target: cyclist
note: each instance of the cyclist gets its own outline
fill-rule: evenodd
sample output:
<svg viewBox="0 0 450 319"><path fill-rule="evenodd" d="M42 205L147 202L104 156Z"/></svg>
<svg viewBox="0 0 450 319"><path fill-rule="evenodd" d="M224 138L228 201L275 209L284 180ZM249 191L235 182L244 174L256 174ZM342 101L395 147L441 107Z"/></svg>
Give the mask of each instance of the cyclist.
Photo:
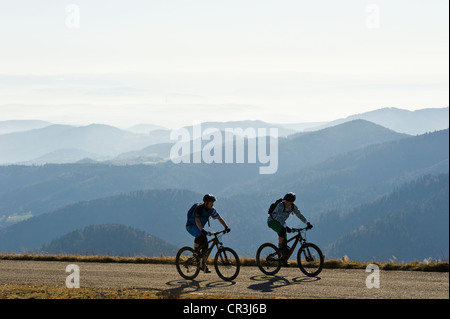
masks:
<svg viewBox="0 0 450 319"><path fill-rule="evenodd" d="M283 199L275 208L268 218L268 227L274 230L278 234L279 238L278 244L282 254L285 256L290 248L287 244L287 232L291 232L291 229L287 226L286 221L292 212L303 222L307 225L308 228L312 228L312 226L303 215L298 208L294 203L296 196L293 192L290 192L285 195Z"/></svg>
<svg viewBox="0 0 450 319"><path fill-rule="evenodd" d="M213 206L216 200L215 196L210 194L206 194L203 198L203 204L197 203L192 206L189 211L186 226L187 231L194 237L194 249L198 255L202 253L208 248L207 232L204 228L207 221L209 225L209 218L217 219L225 228L226 232L231 231L224 219L221 217ZM208 273L210 272L208 267L204 266L204 271Z"/></svg>

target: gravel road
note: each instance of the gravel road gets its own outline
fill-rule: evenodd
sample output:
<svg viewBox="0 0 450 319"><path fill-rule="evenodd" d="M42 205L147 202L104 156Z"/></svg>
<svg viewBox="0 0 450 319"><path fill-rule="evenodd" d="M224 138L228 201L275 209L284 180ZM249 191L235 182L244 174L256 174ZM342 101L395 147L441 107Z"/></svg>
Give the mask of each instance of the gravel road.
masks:
<svg viewBox="0 0 450 319"><path fill-rule="evenodd" d="M368 272L364 269L357 270L335 269L324 269L318 277L314 278L305 277L297 267L282 268L276 276L267 276L262 274L257 267L241 267L239 275L233 282L222 281L211 267L212 272L208 274L202 273L193 281L184 280L179 276L174 265L159 264L98 263L86 262L74 262L80 268L80 287L107 288L130 288L156 290L175 298L181 293L200 294L223 294L237 297L318 299L449 299L449 273L422 272L416 271L379 271L379 288L375 287L370 288L366 287L366 279L372 286L376 280L368 280L368 276L375 276L374 272ZM72 263L68 262L0 260L0 284L26 284L59 286L66 287L66 278L72 273L66 271L66 267Z"/></svg>

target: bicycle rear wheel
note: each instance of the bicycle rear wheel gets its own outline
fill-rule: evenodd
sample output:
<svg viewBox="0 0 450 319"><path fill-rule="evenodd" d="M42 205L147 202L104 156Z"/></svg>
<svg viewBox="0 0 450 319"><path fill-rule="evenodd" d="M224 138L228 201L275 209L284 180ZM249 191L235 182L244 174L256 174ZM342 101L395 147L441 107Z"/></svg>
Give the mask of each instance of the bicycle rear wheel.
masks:
<svg viewBox="0 0 450 319"><path fill-rule="evenodd" d="M186 246L180 249L177 254L175 262L178 273L185 279L191 280L195 278L199 274L200 270L199 264L200 260L196 254L194 254L194 249Z"/></svg>
<svg viewBox="0 0 450 319"><path fill-rule="evenodd" d="M275 275L280 269L282 265L281 260L281 252L276 246L271 243L266 243L261 245L258 250L256 255L256 259L258 267L264 274L269 275Z"/></svg>
<svg viewBox="0 0 450 319"><path fill-rule="evenodd" d="M226 281L230 281L235 279L238 275L240 270L240 261L238 256L236 252L232 249L227 247L222 247L224 248L219 249L215 256L214 263L215 269L217 273L220 278Z"/></svg>
<svg viewBox="0 0 450 319"><path fill-rule="evenodd" d="M305 243L307 244L302 245L299 250L297 256L297 262L300 269L304 274L310 277L316 276L322 271L324 262L324 257L319 247L314 244L310 243Z"/></svg>

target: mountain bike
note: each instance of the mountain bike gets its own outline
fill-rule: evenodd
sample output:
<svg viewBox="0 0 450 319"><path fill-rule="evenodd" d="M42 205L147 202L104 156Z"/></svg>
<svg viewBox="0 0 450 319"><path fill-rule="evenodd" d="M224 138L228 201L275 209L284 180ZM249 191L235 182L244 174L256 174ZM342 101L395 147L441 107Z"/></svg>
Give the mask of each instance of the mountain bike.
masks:
<svg viewBox="0 0 450 319"><path fill-rule="evenodd" d="M238 276L240 269L240 261L236 252L232 249L228 247L224 247L221 240L222 235L226 233L226 230L218 232L211 232L207 234L214 237L208 241L208 247L204 253L197 253L193 248L186 246L181 248L176 255L176 267L179 274L185 279L191 280L197 277L197 276L201 270L205 270L208 258L215 246L217 250L213 263L218 276L225 281L232 281Z"/></svg>
<svg viewBox="0 0 450 319"><path fill-rule="evenodd" d="M286 242L288 243L294 240L296 240L290 249L289 247L284 251L283 251L271 243L265 243L260 246L257 252L256 257L257 265L262 272L267 275L275 275L285 263L286 264L299 242L301 245L298 251L297 258L297 263L299 268L306 276L313 277L318 275L322 271L324 262L324 257L322 252L318 246L312 243L308 243L306 239L306 231L310 228L305 228L295 229L295 228L290 231L298 233Z"/></svg>

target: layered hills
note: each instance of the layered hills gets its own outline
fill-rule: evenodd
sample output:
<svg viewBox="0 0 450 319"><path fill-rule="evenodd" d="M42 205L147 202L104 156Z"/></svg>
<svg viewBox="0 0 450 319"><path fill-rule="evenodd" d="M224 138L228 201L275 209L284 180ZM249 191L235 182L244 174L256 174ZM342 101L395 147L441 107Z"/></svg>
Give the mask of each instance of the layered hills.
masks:
<svg viewBox="0 0 450 319"><path fill-rule="evenodd" d="M170 130L157 126L141 125L124 130L101 124L79 127L60 125L40 121L0 122L0 162L11 164L0 166L0 252L46 251L60 253L109 254L126 256L143 255L173 255L178 247L192 244L193 238L185 231L186 213L192 204L200 201L204 193L214 193L218 198L215 206L231 227L232 232L224 237L225 245L233 247L239 254L252 257L263 242L276 242L276 234L267 227L267 210L271 202L290 191L297 193L296 205L314 226L307 239L320 245L328 258L341 258L344 254L355 260L397 260L448 259L448 206L449 142L448 119L435 120L436 114L448 113L448 109L430 109L412 113L390 108L353 116L313 130L310 125L272 125L257 121L218 123L202 123L202 127L209 133L214 126L219 137L229 128L251 129L277 127L280 133L276 143L277 171L273 174L260 174L261 162L175 162L168 158L175 141L169 139ZM272 152L273 138L255 144L251 136L244 136L245 159L265 146L265 152ZM207 149L212 143L211 139L190 140L190 146L199 145L204 151L224 153L229 145L221 145L222 140L214 140L214 149ZM408 123L425 132L411 135L412 131L397 128ZM287 223L295 228L303 224L292 216ZM211 230L222 228L216 221L211 221ZM294 127L308 127L309 131L296 132ZM422 126L416 117L419 113L422 117ZM192 133L193 126L185 131Z"/></svg>

